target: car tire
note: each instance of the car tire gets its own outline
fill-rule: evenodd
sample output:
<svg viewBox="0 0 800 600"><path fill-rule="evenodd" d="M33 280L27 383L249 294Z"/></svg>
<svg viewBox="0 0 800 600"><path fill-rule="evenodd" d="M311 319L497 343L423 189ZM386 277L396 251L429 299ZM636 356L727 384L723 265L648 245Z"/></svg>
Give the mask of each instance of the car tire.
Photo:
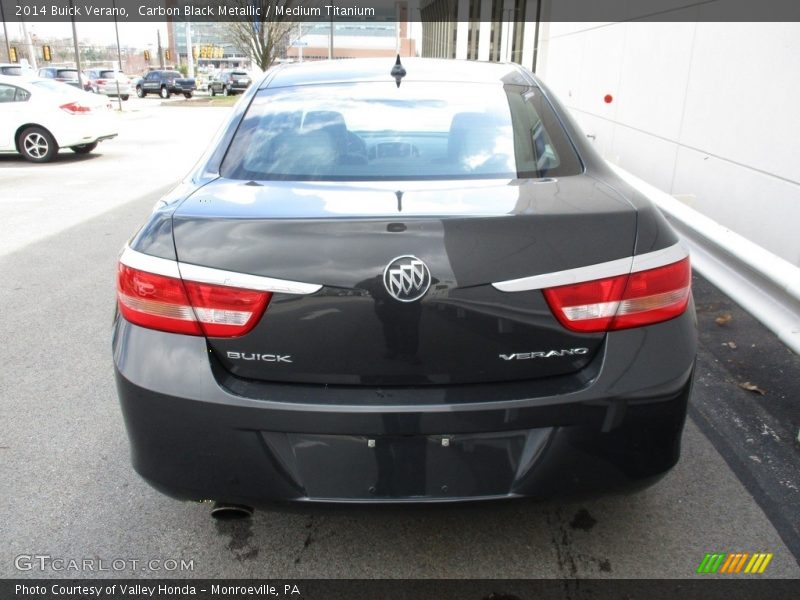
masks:
<svg viewBox="0 0 800 600"><path fill-rule="evenodd" d="M209 87L209 88L211 96L213 97L216 96L216 92L214 87L212 86Z"/></svg>
<svg viewBox="0 0 800 600"><path fill-rule="evenodd" d="M183 94L186 99L191 99L193 95L194 94L190 92L187 92Z"/></svg>
<svg viewBox="0 0 800 600"><path fill-rule="evenodd" d="M122 95L121 98L124 101L128 101L130 96L126 94L124 95Z"/></svg>
<svg viewBox="0 0 800 600"><path fill-rule="evenodd" d="M29 161L41 163L48 162L57 154L58 150L57 143L51 133L42 127L32 126L22 131L18 139L18 148L21 155Z"/></svg>
<svg viewBox="0 0 800 600"><path fill-rule="evenodd" d="M142 87L138 86L136 88L136 93L137 97L142 98L144 98L146 96L146 92L144 91Z"/></svg>
<svg viewBox="0 0 800 600"><path fill-rule="evenodd" d="M160 90L160 96L162 99L166 99L170 98L171 94L167 87L166 86L162 86Z"/></svg>
<svg viewBox="0 0 800 600"><path fill-rule="evenodd" d="M75 146L70 147L71 150L77 154L87 154L93 151L97 146L99 142L94 142L92 143Z"/></svg>

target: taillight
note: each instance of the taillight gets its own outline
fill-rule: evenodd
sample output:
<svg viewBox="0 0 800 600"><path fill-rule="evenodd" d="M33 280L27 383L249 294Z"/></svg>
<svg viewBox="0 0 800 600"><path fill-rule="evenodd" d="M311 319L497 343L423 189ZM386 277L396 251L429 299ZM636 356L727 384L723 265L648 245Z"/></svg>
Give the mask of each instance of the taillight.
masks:
<svg viewBox="0 0 800 600"><path fill-rule="evenodd" d="M272 293L188 281L135 269L121 263L118 267L117 287L119 311L128 321L141 326L168 332L211 337L234 337L246 334L257 324L271 298Z"/></svg>
<svg viewBox="0 0 800 600"><path fill-rule="evenodd" d="M88 106L84 105L79 102L74 102L66 104L60 106L61 109L71 114L85 114L91 112L92 108Z"/></svg>
<svg viewBox="0 0 800 600"><path fill-rule="evenodd" d="M99 85L104 85L106 84L106 80L104 79L97 79L96 82Z"/></svg>
<svg viewBox="0 0 800 600"><path fill-rule="evenodd" d="M603 279L544 289L543 293L552 311L561 324L572 331L583 332L601 332L649 325L671 319L685 312L689 300L691 276L689 257L661 267Z"/></svg>

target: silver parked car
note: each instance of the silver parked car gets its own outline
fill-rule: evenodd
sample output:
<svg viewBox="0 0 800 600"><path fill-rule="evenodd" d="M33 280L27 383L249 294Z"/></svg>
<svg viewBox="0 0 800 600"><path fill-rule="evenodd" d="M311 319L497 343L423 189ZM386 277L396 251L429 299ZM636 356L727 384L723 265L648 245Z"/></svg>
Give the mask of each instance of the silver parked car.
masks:
<svg viewBox="0 0 800 600"><path fill-rule="evenodd" d="M87 69L85 72L88 78L91 89L94 93L104 94L108 96L118 96L125 101L129 99L132 90L132 86L129 78L121 71L110 69L95 69Z"/></svg>

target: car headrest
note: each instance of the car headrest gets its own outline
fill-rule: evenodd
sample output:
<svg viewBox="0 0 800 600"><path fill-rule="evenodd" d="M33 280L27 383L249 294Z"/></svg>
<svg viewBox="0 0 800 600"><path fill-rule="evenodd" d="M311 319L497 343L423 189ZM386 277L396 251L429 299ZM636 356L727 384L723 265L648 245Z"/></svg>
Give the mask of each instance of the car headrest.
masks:
<svg viewBox="0 0 800 600"><path fill-rule="evenodd" d="M502 128L509 125L494 115L476 112L464 112L453 115L448 140L448 156L451 161L460 161L463 157L472 155L481 152L491 153Z"/></svg>
<svg viewBox="0 0 800 600"><path fill-rule="evenodd" d="M270 170L278 174L330 174L331 168L337 164L340 154L338 144L329 131L318 129L314 129L298 133L286 133L278 135L273 142L273 149L271 153L272 164Z"/></svg>

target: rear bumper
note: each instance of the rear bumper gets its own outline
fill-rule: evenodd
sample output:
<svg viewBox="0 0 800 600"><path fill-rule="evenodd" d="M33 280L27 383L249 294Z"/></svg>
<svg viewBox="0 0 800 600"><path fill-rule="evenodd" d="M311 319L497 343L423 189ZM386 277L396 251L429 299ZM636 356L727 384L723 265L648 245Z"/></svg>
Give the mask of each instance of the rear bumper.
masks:
<svg viewBox="0 0 800 600"><path fill-rule="evenodd" d="M542 386L541 382L406 389L352 388L239 382L234 387L216 372L203 339L144 330L117 317L113 342L117 388L130 440L134 467L152 486L173 497L197 500L208 499L254 505L276 500L347 502L438 502L526 496L547 497L629 489L650 485L679 460L681 436L691 384L695 350L694 323L690 311L678 319L647 328L618 332L607 336L604 350L585 374Z"/></svg>
<svg viewBox="0 0 800 600"><path fill-rule="evenodd" d="M53 133L60 148L63 148L87 144L114 138L118 135L110 114L106 115L69 116L49 125L48 129Z"/></svg>
<svg viewBox="0 0 800 600"><path fill-rule="evenodd" d="M99 87L99 93L109 96L118 96L130 95L132 92L132 87L128 84L120 85L118 89L116 84L107 84Z"/></svg>

